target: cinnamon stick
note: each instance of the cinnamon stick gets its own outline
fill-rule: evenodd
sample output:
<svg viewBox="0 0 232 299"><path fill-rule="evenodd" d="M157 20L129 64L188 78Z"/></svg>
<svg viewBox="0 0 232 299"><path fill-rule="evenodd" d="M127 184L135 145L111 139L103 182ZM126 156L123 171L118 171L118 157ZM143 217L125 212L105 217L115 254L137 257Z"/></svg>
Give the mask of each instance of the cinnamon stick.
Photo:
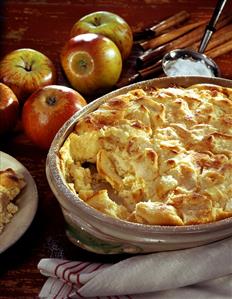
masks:
<svg viewBox="0 0 232 299"><path fill-rule="evenodd" d="M159 60L154 64L148 67L138 71L138 74L139 72L141 78L143 79L151 75L158 74L156 73L162 72L162 60L163 59Z"/></svg>
<svg viewBox="0 0 232 299"><path fill-rule="evenodd" d="M144 66L149 64L150 62L160 58L166 53L175 48L182 48L187 47L191 45L196 41L199 41L201 36L203 33L205 29L205 24L204 24L188 33L175 40L170 43L166 44L154 49L150 49L146 51L136 59L136 63L138 67Z"/></svg>
<svg viewBox="0 0 232 299"><path fill-rule="evenodd" d="M190 17L190 14L186 11L182 11L172 16L164 21L161 22L157 24L150 28L150 31L152 31L156 33L156 35L158 35L164 31L186 20Z"/></svg>
<svg viewBox="0 0 232 299"><path fill-rule="evenodd" d="M210 57L213 58L215 58L222 55L227 53L231 51L232 51L232 40L231 40L227 42L206 52L205 54Z"/></svg>
<svg viewBox="0 0 232 299"><path fill-rule="evenodd" d="M162 60L159 60L154 64L148 67L141 70L127 78L125 78L121 80L116 84L116 88L120 88L127 85L134 83L138 81L143 80L150 76L151 75L157 74L162 72Z"/></svg>
<svg viewBox="0 0 232 299"><path fill-rule="evenodd" d="M137 68L141 68L146 66L150 64L152 63L150 62L154 62L163 57L163 56L167 51L167 45L163 45L154 49L150 49L146 51L141 55L136 58L136 64Z"/></svg>
<svg viewBox="0 0 232 299"><path fill-rule="evenodd" d="M115 87L117 88L121 88L122 87L136 82L140 80L142 80L142 79L139 73L136 73L130 76L131 77L124 78L121 80L120 80L117 82Z"/></svg>
<svg viewBox="0 0 232 299"><path fill-rule="evenodd" d="M150 48L155 48L166 43L175 39L196 28L202 25L203 24L205 24L205 21L199 21L201 22L197 22L186 25L179 28L171 31L172 32L165 33L153 39L140 43L140 45L144 51Z"/></svg>
<svg viewBox="0 0 232 299"><path fill-rule="evenodd" d="M125 79L117 84L116 87L121 87L138 81L146 79L151 76L154 75L158 74L162 72L162 60L159 60L154 64L150 66L140 70L135 74ZM211 58L215 58L219 56L227 53L231 51L232 51L232 40L226 43L214 48L211 50L206 52L205 54Z"/></svg>
<svg viewBox="0 0 232 299"><path fill-rule="evenodd" d="M141 69L134 74L129 77L119 81L116 86L118 88L138 81L143 80L153 75L158 74L162 72L162 61L157 53L162 53L162 51L166 52L171 50L177 47L183 48L193 44L195 41L195 39L200 40L204 31L205 26L203 25L180 37L176 40L168 44L163 45L156 49L150 49L140 56L140 59L143 55L149 57L151 63L153 61L152 56L154 52L158 56L155 56L157 61L151 65L142 69ZM217 30L222 29L215 32L212 40L215 39L213 42L214 47L207 50L205 54L210 57L214 58L232 51L232 39L225 43L224 44L225 36L230 36L232 29L232 25L227 25L232 21L232 16L226 16L219 21L217 25ZM146 59L143 61L146 63Z"/></svg>
<svg viewBox="0 0 232 299"><path fill-rule="evenodd" d="M150 38L157 36L164 32L166 30L187 20L190 16L190 14L186 11L180 11L180 12L166 19L165 19L158 23L150 27L144 28L143 30L139 31L133 33L134 40L136 40Z"/></svg>
<svg viewBox="0 0 232 299"><path fill-rule="evenodd" d="M231 24L224 27L218 31L215 32L210 41L206 49L206 51L210 51L209 50L214 48L230 40L232 40L232 24ZM192 45L192 49L197 50L198 50L199 44L199 42L197 42Z"/></svg>
<svg viewBox="0 0 232 299"><path fill-rule="evenodd" d="M147 65L156 60L161 58L165 53L170 51L176 48L183 48L191 46L191 48L194 47L197 51L197 47L198 43L202 37L203 34L205 29L205 23L197 28L187 33L182 36L171 42L154 49L150 49L146 51L136 59L136 63L138 67L146 66ZM226 36L227 36L232 33L228 31L232 29L224 27L232 21L232 16L226 16L219 21L217 25L217 30L224 28L225 31L222 31L222 35L223 34L227 31ZM221 35L221 31L217 31L213 34L212 40L215 39L215 46L220 45L219 41L222 39L218 37ZM210 46L211 41L210 41L208 46ZM218 40L218 44L217 45L216 40Z"/></svg>

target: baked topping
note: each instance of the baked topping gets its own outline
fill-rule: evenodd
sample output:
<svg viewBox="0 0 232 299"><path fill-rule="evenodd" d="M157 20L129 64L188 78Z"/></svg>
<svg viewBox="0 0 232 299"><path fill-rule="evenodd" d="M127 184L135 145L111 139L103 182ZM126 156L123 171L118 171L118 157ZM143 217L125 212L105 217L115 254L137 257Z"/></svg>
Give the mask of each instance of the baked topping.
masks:
<svg viewBox="0 0 232 299"><path fill-rule="evenodd" d="M18 211L18 207L14 201L18 194L19 194L26 184L24 178L18 175L13 169L9 168L8 169L2 170L0 172L0 234L3 230L5 225L10 222L15 213Z"/></svg>
<svg viewBox="0 0 232 299"><path fill-rule="evenodd" d="M165 225L185 225L211 222L232 216L232 89L212 85L198 84L187 88L176 87L162 88L137 89L111 99L78 121L73 131L66 140L60 150L61 169L67 184L83 201L102 212L114 217L139 223Z"/></svg>

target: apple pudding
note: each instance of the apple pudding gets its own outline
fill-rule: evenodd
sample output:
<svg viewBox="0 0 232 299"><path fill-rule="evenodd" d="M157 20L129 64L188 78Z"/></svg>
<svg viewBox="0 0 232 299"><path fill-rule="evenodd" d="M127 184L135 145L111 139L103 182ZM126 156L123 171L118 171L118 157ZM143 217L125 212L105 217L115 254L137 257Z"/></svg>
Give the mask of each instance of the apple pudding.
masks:
<svg viewBox="0 0 232 299"><path fill-rule="evenodd" d="M25 187L26 183L24 178L16 173L13 169L9 168L8 168L4 170L0 170L0 234L1 234L6 224L10 222L12 219L14 215L18 210L18 207L15 201L16 198L23 188Z"/></svg>
<svg viewBox="0 0 232 299"><path fill-rule="evenodd" d="M197 84L186 88L175 86L171 86L167 88L141 88L132 90L127 93L112 98L101 105L97 109L78 120L73 130L68 136L59 151L60 166L63 177L67 185L79 198L92 207L112 217L137 223L156 225L191 225L212 222L232 216L232 89L208 84Z"/></svg>

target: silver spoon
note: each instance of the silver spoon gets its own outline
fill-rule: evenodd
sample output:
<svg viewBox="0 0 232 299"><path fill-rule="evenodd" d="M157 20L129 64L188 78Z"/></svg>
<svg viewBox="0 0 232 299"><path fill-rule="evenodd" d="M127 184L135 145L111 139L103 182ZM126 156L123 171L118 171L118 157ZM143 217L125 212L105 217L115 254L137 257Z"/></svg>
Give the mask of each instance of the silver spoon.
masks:
<svg viewBox="0 0 232 299"><path fill-rule="evenodd" d="M163 71L167 76L194 75L199 75L203 76L216 77L220 76L220 72L219 68L215 62L204 54L203 54L213 33L216 29L215 28L216 24L227 1L228 0L218 0L212 16L206 28L200 44L198 52L187 49L179 49L173 50L168 53L164 55L162 62Z"/></svg>

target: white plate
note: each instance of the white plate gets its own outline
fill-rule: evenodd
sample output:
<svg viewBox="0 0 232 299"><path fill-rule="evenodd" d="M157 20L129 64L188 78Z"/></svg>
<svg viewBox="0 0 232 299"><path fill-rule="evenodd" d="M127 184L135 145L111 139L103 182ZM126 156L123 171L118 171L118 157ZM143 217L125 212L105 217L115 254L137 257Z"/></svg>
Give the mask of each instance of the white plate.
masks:
<svg viewBox="0 0 232 299"><path fill-rule="evenodd" d="M38 194L36 185L32 177L29 172L21 163L11 156L1 151L0 152L0 169L2 170L7 168L11 168L18 173L23 175L26 181L26 185L19 195L18 195L16 203L19 208L18 212L15 214L10 223L5 226L3 231L0 235L0 254L14 244L25 232L30 225L35 215L37 209L38 201Z"/></svg>

